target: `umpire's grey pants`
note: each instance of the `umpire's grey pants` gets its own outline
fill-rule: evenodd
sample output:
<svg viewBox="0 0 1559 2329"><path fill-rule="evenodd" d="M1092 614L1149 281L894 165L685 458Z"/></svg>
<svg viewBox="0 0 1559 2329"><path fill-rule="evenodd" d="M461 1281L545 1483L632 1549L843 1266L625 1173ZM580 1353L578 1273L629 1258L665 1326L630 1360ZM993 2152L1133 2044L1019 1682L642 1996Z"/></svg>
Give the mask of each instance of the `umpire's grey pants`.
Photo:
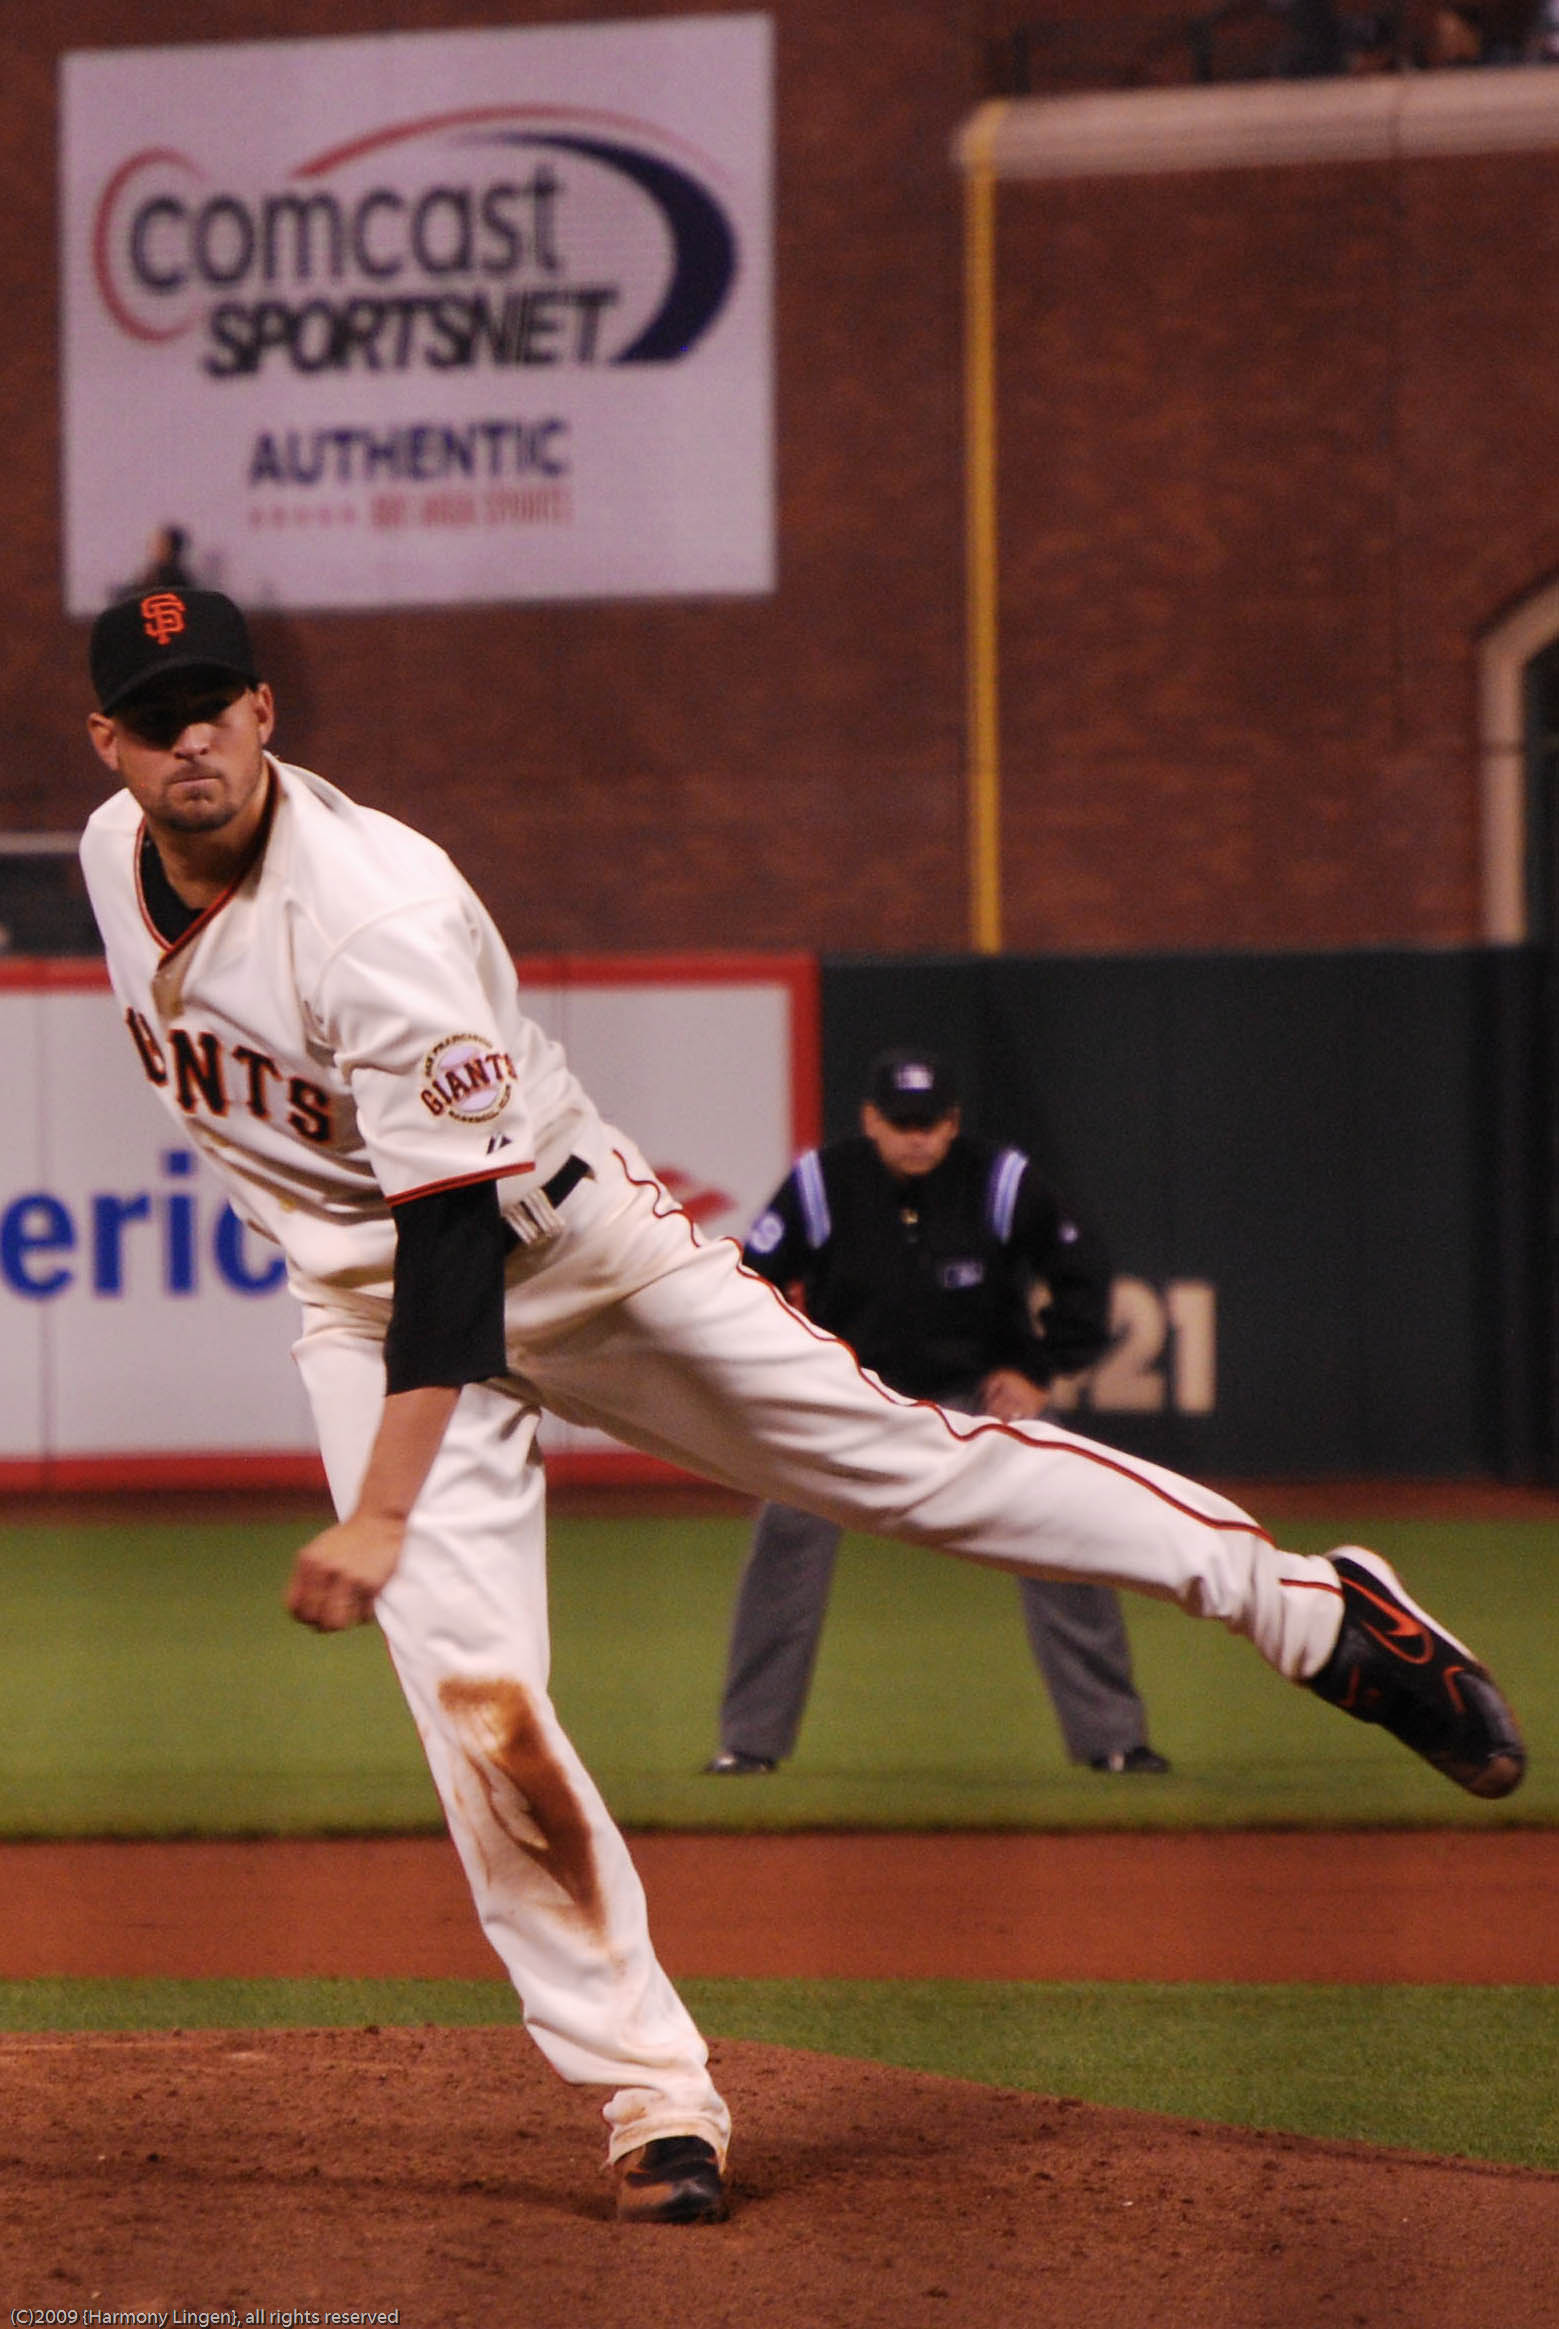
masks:
<svg viewBox="0 0 1559 2329"><path fill-rule="evenodd" d="M812 1680L841 1532L840 1525L783 1503L767 1502L760 1509L734 1609L720 1719L721 1745L727 1750L778 1762L794 1750ZM1107 1586L1025 1577L1017 1585L1028 1639L1052 1700L1069 1758L1080 1764L1146 1744L1146 1712L1133 1684L1129 1642L1117 1594ZM971 1397L943 1397L942 1405L974 1413L978 1403Z"/></svg>

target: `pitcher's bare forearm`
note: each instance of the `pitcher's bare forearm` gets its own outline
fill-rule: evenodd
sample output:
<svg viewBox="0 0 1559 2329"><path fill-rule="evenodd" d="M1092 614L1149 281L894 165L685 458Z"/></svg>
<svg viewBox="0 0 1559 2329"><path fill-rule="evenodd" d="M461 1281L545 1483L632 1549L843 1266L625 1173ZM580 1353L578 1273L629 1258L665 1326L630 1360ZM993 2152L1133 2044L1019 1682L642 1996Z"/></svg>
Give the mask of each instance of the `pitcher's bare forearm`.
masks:
<svg viewBox="0 0 1559 2329"><path fill-rule="evenodd" d="M341 1630L370 1619L376 1594L396 1570L407 1520L435 1459L459 1396L458 1387L426 1386L388 1394L355 1509L344 1520L319 1534L298 1552L285 1600L287 1609L299 1621L321 1631Z"/></svg>

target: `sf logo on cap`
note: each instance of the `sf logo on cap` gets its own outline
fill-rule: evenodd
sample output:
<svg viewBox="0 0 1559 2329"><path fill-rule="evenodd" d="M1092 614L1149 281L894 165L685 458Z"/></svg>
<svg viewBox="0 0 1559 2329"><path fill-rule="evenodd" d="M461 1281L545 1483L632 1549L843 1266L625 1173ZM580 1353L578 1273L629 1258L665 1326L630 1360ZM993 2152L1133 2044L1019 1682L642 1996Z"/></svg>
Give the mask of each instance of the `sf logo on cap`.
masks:
<svg viewBox="0 0 1559 2329"><path fill-rule="evenodd" d="M160 647L185 629L185 603L176 592L162 591L143 598L140 609L146 634Z"/></svg>

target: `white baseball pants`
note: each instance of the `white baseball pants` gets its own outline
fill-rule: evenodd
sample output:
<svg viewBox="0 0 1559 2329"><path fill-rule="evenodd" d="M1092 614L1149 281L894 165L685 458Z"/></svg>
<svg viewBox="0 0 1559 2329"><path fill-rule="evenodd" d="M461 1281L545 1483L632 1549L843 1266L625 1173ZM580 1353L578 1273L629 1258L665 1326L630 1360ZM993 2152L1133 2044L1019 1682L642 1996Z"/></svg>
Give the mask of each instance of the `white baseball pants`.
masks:
<svg viewBox="0 0 1559 2329"><path fill-rule="evenodd" d="M1317 1671L1336 1641L1342 1600L1330 1563L1279 1552L1247 1514L1211 1491L1041 1421L1018 1425L950 1413L891 1393L742 1265L734 1243L704 1241L629 1143L604 1131L587 1180L565 1201L557 1240L513 1257L506 1310L510 1375L466 1389L413 1515L400 1568L378 1598L377 1615L418 1729L484 1928L516 1986L534 2039L565 2079L609 2086L610 2157L667 2133L701 2133L724 2159L730 2118L707 2073L705 2045L652 1952L641 1886L626 1847L550 1705L542 1475L534 1437L541 1406L738 1489L812 1509L842 1523L1017 1571L1086 1579L1151 1593L1248 1636L1271 1665L1296 1681ZM308 1304L298 1354L337 1509L352 1508L383 1400L382 1318L326 1301Z"/></svg>

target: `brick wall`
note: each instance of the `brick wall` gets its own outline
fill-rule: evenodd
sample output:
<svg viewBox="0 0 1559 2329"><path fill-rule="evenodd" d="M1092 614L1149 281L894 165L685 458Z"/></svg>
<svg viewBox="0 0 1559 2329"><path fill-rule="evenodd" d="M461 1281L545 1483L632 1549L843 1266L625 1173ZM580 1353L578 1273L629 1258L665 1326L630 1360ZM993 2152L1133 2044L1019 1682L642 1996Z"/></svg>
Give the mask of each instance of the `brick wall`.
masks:
<svg viewBox="0 0 1559 2329"><path fill-rule="evenodd" d="M1003 188L1001 199L1002 594L1010 945L1075 948L1451 943L1477 936L1479 873L1474 658L1480 632L1559 564L1559 487L1551 454L1559 340L1559 157L1517 156Z"/></svg>
<svg viewBox="0 0 1559 2329"><path fill-rule="evenodd" d="M1559 565L1559 493L1549 444L1559 322L1559 161L1525 159L1002 190L1003 628L1009 943L1051 950L1459 941L1476 933L1473 641L1490 616ZM787 945L875 951L956 949L964 938L960 188L948 155L1005 14L978 0L777 0L780 588L767 600L511 607L269 621L262 634L283 701L281 748L437 835L477 875L516 948ZM0 550L0 827L77 825L99 793L81 731L83 630L60 616L53 82L60 49L189 38L183 0L53 0L0 26L0 270L8 348L0 379L8 514ZM363 0L227 0L219 29L240 39L382 29L388 12ZM587 17L559 0L396 0L396 29ZM614 0L613 15L679 14L691 0Z"/></svg>
<svg viewBox="0 0 1559 2329"><path fill-rule="evenodd" d="M377 804L419 820L476 872L516 947L958 943L962 887L944 877L961 850L961 645L957 188L949 157L952 130L979 90L977 11L942 0L779 0L777 7L780 586L771 600L511 607L273 622L263 632L285 703L279 745ZM53 73L58 49L189 38L192 22L182 0L58 0L0 30L0 182L8 362L0 386L9 493L0 562L0 826L77 824L97 794L82 738L82 636L59 615ZM259 0L221 10L220 31L238 38L357 31L589 18L590 9L523 0L398 0L393 10L339 0ZM614 16L687 12L614 0Z"/></svg>

